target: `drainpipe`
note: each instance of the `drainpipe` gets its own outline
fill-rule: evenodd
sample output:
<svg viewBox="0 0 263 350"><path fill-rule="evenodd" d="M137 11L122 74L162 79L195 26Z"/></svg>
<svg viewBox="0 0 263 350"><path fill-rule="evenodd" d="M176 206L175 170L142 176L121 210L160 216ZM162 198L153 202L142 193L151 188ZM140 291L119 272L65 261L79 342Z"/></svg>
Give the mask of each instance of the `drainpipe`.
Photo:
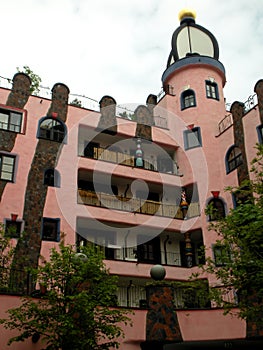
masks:
<svg viewBox="0 0 263 350"><path fill-rule="evenodd" d="M165 257L164 255L165 259L165 265L167 265L167 243L169 239L169 235L167 235L165 240L164 241L164 253Z"/></svg>

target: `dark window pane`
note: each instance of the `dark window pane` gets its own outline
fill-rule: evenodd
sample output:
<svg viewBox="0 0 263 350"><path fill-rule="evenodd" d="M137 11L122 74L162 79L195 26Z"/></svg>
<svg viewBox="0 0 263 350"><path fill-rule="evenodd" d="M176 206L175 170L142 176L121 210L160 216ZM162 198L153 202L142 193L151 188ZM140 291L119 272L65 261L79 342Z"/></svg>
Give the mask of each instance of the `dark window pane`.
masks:
<svg viewBox="0 0 263 350"><path fill-rule="evenodd" d="M59 219L57 219L43 218L42 229L42 240L53 241L59 241Z"/></svg>

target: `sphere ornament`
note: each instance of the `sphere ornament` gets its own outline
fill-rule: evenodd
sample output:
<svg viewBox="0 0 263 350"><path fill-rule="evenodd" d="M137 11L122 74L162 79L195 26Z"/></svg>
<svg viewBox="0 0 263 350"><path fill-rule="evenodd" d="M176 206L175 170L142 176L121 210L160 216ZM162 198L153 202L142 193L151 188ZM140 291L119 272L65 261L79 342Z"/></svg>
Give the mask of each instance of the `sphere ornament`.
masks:
<svg viewBox="0 0 263 350"><path fill-rule="evenodd" d="M151 268L150 273L151 276L154 280L159 281L163 280L164 279L166 275L166 271L164 267L161 265L157 265L159 264L155 265Z"/></svg>
<svg viewBox="0 0 263 350"><path fill-rule="evenodd" d="M181 10L178 15L179 21L182 21L184 18L189 17L195 19L196 19L196 13L193 9L187 8L185 8Z"/></svg>
<svg viewBox="0 0 263 350"><path fill-rule="evenodd" d="M80 261L84 262L87 261L88 258L87 257L84 253L76 253L74 256L74 261L76 262L80 262Z"/></svg>

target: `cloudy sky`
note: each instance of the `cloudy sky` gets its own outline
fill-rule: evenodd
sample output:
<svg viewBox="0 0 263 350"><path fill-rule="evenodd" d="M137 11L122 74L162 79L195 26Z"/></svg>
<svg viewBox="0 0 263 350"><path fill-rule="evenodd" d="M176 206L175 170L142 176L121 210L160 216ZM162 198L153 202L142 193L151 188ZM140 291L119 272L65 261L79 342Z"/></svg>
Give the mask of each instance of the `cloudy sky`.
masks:
<svg viewBox="0 0 263 350"><path fill-rule="evenodd" d="M0 76L12 78L16 71L16 67L27 65L42 78L42 85L51 87L58 82L65 83L73 94L80 94L98 100L104 95L110 95L115 98L118 104L131 103L144 103L149 93L158 94L161 89L161 77L166 65L171 46L171 38L174 31L179 25L178 14L183 7L194 8L197 14L196 22L211 31L218 40L220 51L220 61L225 65L227 82L224 92L227 102L244 101L253 93L255 83L263 77L263 11L262 0L0 0L1 25L2 31L1 39Z"/></svg>

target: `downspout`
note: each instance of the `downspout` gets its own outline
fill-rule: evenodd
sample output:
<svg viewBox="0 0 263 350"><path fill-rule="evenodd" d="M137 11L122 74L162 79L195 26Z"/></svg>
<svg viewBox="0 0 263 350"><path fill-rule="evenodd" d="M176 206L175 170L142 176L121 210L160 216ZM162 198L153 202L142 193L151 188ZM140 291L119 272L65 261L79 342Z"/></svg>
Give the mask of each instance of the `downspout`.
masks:
<svg viewBox="0 0 263 350"><path fill-rule="evenodd" d="M169 239L169 235L167 235L165 240L164 241L163 245L164 243L164 251L165 265L167 265L167 243Z"/></svg>

